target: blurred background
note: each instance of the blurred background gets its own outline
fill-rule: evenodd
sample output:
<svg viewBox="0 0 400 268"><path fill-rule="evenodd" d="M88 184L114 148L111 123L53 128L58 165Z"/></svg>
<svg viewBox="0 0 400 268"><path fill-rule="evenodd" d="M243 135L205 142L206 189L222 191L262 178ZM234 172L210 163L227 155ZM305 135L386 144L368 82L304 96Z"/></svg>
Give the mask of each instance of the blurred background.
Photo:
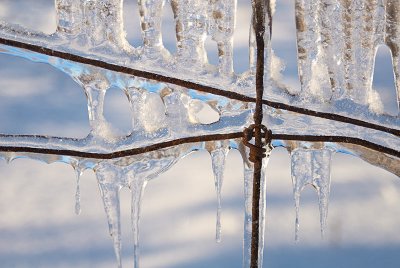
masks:
<svg viewBox="0 0 400 268"><path fill-rule="evenodd" d="M400 180L395 176L349 155L335 154L332 163L332 182L326 238L321 241L317 195L310 186L302 194L300 214L300 242L294 243L295 214L290 173L290 160L287 151L280 148L273 151L267 170L267 218L264 259L264 267L400 267ZM0 159L0 267L115 267L116 263L103 207L93 171L86 171L81 178L82 213L78 216L74 214L75 198L75 174L70 166L58 162L50 165L27 159L18 159L8 164ZM181 161L170 170L148 183L142 204L141 231L141 267L242 267L243 209L243 184L241 159L238 152L232 150L228 157L223 188L222 243L215 243L215 221L217 204L210 158L206 152L193 153ZM82 138L88 134L89 128L85 96L81 88L66 75L48 65L35 63L0 53L0 132L11 134L42 134ZM294 3L290 0L278 0L274 21L273 46L276 54L285 61L284 79L289 84L298 89L294 12ZM50 34L55 31L56 24L53 0L0 0L0 19ZM386 47L378 49L374 82L388 113L398 114L390 55ZM248 65L248 33L251 10L250 1L239 0L235 38L235 70L239 73L245 71ZM129 104L122 91L112 89L107 92L105 112L107 119L115 126L128 132L130 127ZM130 222L130 194L127 189L122 189L121 197L124 267L132 267L132 234ZM129 41L135 46L141 45L140 25L136 0L124 0L125 27ZM172 11L167 3L163 20L164 44L173 53L176 49ZM210 63L218 63L216 44L209 38L206 42Z"/></svg>

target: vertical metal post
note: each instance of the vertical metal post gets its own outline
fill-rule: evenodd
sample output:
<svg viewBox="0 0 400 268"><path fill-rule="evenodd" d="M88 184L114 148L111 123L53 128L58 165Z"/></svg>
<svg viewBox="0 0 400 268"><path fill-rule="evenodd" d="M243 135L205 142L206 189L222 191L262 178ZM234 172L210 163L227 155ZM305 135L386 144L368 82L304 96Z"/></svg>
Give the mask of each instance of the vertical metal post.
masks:
<svg viewBox="0 0 400 268"><path fill-rule="evenodd" d="M263 142L262 129L263 109L262 104L264 85L264 56L265 44L264 40L265 32L265 15L267 10L269 18L269 31L271 31L271 16L269 0L252 0L253 18L253 25L255 33L257 49L256 76L256 105L254 115L254 131L255 147L260 148L264 146ZM259 231L260 223L259 219L260 215L260 187L262 164L262 157L258 156L254 158L253 196L252 203L252 227L251 250L250 268L258 268L259 262L258 249L259 251Z"/></svg>

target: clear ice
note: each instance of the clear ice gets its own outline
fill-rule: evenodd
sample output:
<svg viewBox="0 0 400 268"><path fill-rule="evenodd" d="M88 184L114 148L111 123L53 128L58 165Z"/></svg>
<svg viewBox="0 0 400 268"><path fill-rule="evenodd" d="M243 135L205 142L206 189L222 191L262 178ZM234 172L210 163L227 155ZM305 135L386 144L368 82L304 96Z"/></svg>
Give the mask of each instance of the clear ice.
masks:
<svg viewBox="0 0 400 268"><path fill-rule="evenodd" d="M226 157L229 151L229 142L223 141L215 141L206 143L205 147L209 152L211 156L213 173L214 175L215 186L217 195L217 210L216 233L216 240L218 243L221 242L221 216L222 204L221 206L222 199L221 194L222 196L222 186L223 182L225 165Z"/></svg>
<svg viewBox="0 0 400 268"><path fill-rule="evenodd" d="M123 0L56 0L57 31L50 35L0 21L0 38L24 42L55 50L193 82L254 97L256 54L255 33L250 21L245 26L249 30L249 69L242 73L235 72L233 46L236 24L237 0L138 0L142 45L134 48L127 40L125 31L130 25L123 25ZM272 61L280 61L273 53L269 32L265 32L265 99L318 111L337 114L396 129L400 126L399 118L373 109L377 94L371 86L377 46L386 45L391 49L398 100L400 95L400 0L295 0L299 79L302 87L298 94L289 93L286 86L279 81L279 71ZM19 146L98 153L108 153L144 147L177 139L204 135L240 132L253 122L254 104L239 101L174 85L132 76L0 44L0 52L49 64L65 73L81 86L87 98L90 133L82 139L36 136L0 136L0 146ZM248 159L248 150L239 139L181 145L109 160L53 155L1 152L1 157L8 161L20 157L27 157L49 163L59 161L72 165L76 174L76 212L80 213L80 195L79 184L81 171L92 168L96 174L119 267L121 267L121 232L119 191L128 186L132 194L132 223L134 246L134 266L139 267L139 237L140 209L146 183L171 167L181 158L193 151L203 149L211 153L217 199L216 240L221 240L221 195L225 157L230 148L237 149L242 153L244 165L244 222L243 267L249 267L251 238L253 165ZM325 229L330 185L330 158L336 152L351 154L399 176L399 158L357 145L341 143L300 143L273 139L273 147L283 146L291 151L293 188L296 206L296 238L298 240L300 195L302 189L308 184L314 186L318 193L322 235ZM264 123L274 134L344 136L361 139L399 152L400 140L397 135L356 125L275 109L264 105ZM103 114L106 91L114 87L123 91L131 106L132 129L129 135L122 134L109 123ZM177 50L174 54L163 46L162 18L165 5L171 5L176 25ZM265 173L261 181L259 257L261 268L265 223ZM208 36L218 48L218 65L214 66L208 62L205 43ZM202 123L197 114L205 106L218 113L219 120L209 123Z"/></svg>
<svg viewBox="0 0 400 268"><path fill-rule="evenodd" d="M300 199L302 190L308 185L310 185L314 187L318 195L320 216L321 232L321 236L324 237L326 223L328 212L328 208L330 189L330 172L332 152L328 149L313 149L299 147L291 151L291 170L296 213L295 230L295 240L299 241L299 221Z"/></svg>
<svg viewBox="0 0 400 268"><path fill-rule="evenodd" d="M79 167L74 167L75 172L76 176L76 184L75 201L75 212L78 216L81 212L81 199L80 184L80 180L82 173L82 171L80 167L78 166Z"/></svg>

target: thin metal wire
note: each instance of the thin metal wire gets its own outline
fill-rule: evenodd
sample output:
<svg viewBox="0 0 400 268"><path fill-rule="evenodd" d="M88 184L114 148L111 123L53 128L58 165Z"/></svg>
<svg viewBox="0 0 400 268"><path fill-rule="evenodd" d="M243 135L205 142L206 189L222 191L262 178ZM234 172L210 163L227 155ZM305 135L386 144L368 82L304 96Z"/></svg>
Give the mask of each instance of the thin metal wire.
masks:
<svg viewBox="0 0 400 268"><path fill-rule="evenodd" d="M20 146L0 146L0 152L12 152L33 153L51 155L61 155L97 159L113 159L121 157L131 156L146 153L173 146L190 143L218 140L226 140L239 138L243 138L243 132L234 132L232 133L207 135L183 138L164 142L138 148L134 148L126 150L104 153L98 153L84 152L75 150L59 149L50 149L38 147ZM295 135L272 133L271 140L292 141L325 142L329 142L353 144L400 158L400 151L395 150L381 145L357 138L342 136L325 136L303 135ZM48 138L50 137L35 135L0 135L0 139L4 137L19 138L17 137L38 138L58 139L69 140L77 140L77 139L54 137Z"/></svg>

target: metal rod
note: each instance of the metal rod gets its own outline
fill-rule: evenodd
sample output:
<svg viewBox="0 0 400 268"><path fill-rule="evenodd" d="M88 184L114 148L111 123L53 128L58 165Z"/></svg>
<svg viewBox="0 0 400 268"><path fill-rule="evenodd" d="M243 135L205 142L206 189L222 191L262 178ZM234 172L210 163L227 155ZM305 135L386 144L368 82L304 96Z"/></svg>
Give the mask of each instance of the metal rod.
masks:
<svg viewBox="0 0 400 268"><path fill-rule="evenodd" d="M263 148L263 138L261 133L261 129L263 116L263 104L264 78L264 52L265 44L264 40L265 30L265 17L264 0L252 0L253 18L252 16L254 30L256 39L257 52L256 69L256 105L254 113L254 145L259 148ZM255 157L254 165L253 182L252 211L252 226L250 260L250 268L258 268L259 260L259 253L260 209L261 183L262 157ZM265 1L269 6L269 0Z"/></svg>
<svg viewBox="0 0 400 268"><path fill-rule="evenodd" d="M113 159L121 157L130 156L151 152L157 150L188 143L221 140L234 139L243 137L243 132L235 132L235 133L208 135L184 138L160 143L138 148L107 153L98 153L84 152L75 150L51 149L23 146L0 146L0 151L5 152L17 152L34 153L52 155L72 156L95 159ZM293 141L324 142L330 142L354 144L400 158L400 151L395 150L381 145L357 138L342 136L325 136L303 135L275 134L273 132L272 137L273 140ZM0 138L5 137L36 137L47 138L46 136L24 135L0 135ZM65 138L49 137L49 139L53 139L76 140L76 139Z"/></svg>

